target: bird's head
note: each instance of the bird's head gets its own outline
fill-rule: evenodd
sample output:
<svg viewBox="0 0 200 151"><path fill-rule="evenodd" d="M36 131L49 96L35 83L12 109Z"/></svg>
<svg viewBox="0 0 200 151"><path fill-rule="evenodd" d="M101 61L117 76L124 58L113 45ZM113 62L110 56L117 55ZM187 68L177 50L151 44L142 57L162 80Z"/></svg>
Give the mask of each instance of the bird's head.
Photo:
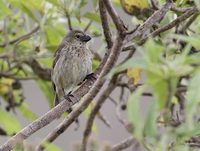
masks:
<svg viewBox="0 0 200 151"><path fill-rule="evenodd" d="M83 32L79 30L73 30L69 32L65 38L65 41L68 43L78 45L84 45L89 41L91 40L91 37Z"/></svg>

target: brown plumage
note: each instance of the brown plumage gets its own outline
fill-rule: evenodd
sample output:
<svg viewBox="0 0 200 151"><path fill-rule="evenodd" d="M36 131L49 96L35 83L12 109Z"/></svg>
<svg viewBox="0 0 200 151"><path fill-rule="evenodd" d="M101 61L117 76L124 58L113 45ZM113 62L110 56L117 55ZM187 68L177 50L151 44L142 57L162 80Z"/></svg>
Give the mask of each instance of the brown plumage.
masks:
<svg viewBox="0 0 200 151"><path fill-rule="evenodd" d="M64 99L64 97L72 91L79 83L83 81L86 76L92 73L92 55L86 44L92 38L81 31L77 30L73 30L68 33L63 40L59 46L55 54L53 63L52 78L53 86L56 93L55 100L55 105L57 105L60 101Z"/></svg>

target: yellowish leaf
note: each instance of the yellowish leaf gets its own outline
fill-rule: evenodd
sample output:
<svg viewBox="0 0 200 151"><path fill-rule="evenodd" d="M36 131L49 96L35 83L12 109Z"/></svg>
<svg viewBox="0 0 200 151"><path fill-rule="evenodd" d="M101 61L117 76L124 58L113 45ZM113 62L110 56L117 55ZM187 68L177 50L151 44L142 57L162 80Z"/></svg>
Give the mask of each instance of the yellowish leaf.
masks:
<svg viewBox="0 0 200 151"><path fill-rule="evenodd" d="M177 103L178 105L178 98L174 96L173 95L172 102L171 100L172 104L176 105Z"/></svg>
<svg viewBox="0 0 200 151"><path fill-rule="evenodd" d="M138 15L144 11L142 10L148 9L149 7L149 5L148 0L121 0L121 4L124 10L129 14L134 15Z"/></svg>
<svg viewBox="0 0 200 151"><path fill-rule="evenodd" d="M134 80L133 81L134 84L138 84L139 80L140 82L141 76L141 69L139 68L129 68L127 71L127 75L130 80Z"/></svg>
<svg viewBox="0 0 200 151"><path fill-rule="evenodd" d="M0 83L0 93L1 95L4 94L9 91L10 86L11 86L14 80L13 79L5 78L1 78Z"/></svg>

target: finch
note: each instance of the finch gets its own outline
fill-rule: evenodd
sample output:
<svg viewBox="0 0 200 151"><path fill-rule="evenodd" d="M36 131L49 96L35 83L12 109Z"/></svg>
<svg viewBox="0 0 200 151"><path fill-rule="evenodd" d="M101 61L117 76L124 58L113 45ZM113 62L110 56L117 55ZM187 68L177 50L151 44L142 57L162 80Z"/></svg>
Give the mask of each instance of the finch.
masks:
<svg viewBox="0 0 200 151"><path fill-rule="evenodd" d="M91 74L92 72L92 54L90 50L89 50L87 46L87 42L91 40L91 37L88 35L79 30L72 30L65 36L55 53L54 57L52 75L52 79L53 87L56 93L54 102L56 106L61 100L65 99L65 96L71 93L74 89L80 83L86 78L86 76Z"/></svg>

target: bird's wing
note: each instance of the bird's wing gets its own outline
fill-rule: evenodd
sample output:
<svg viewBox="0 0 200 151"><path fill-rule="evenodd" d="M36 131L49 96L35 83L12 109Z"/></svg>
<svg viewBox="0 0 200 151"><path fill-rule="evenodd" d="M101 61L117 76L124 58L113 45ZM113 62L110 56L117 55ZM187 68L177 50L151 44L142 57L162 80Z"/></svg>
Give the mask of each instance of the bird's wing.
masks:
<svg viewBox="0 0 200 151"><path fill-rule="evenodd" d="M55 65L60 57L60 53L61 51L65 46L64 42L63 44L62 42L58 47L54 55L53 65L53 69Z"/></svg>
<svg viewBox="0 0 200 151"><path fill-rule="evenodd" d="M60 57L60 53L63 48L64 48L65 44L63 43L61 43L58 47L54 55L53 65L52 68L54 69L55 66L57 62ZM54 103L56 103L53 105L57 106L55 105L59 104L59 99L57 94L55 93ZM52 85L55 92L56 92L56 86L53 81L52 79Z"/></svg>
<svg viewBox="0 0 200 151"><path fill-rule="evenodd" d="M65 44L63 43L61 43L58 47L54 55L53 65L52 68L54 69L55 66L57 62L60 57L60 53L63 48L64 48ZM53 88L56 93L56 87L53 81L52 82ZM53 70L52 69L52 71L53 71Z"/></svg>

